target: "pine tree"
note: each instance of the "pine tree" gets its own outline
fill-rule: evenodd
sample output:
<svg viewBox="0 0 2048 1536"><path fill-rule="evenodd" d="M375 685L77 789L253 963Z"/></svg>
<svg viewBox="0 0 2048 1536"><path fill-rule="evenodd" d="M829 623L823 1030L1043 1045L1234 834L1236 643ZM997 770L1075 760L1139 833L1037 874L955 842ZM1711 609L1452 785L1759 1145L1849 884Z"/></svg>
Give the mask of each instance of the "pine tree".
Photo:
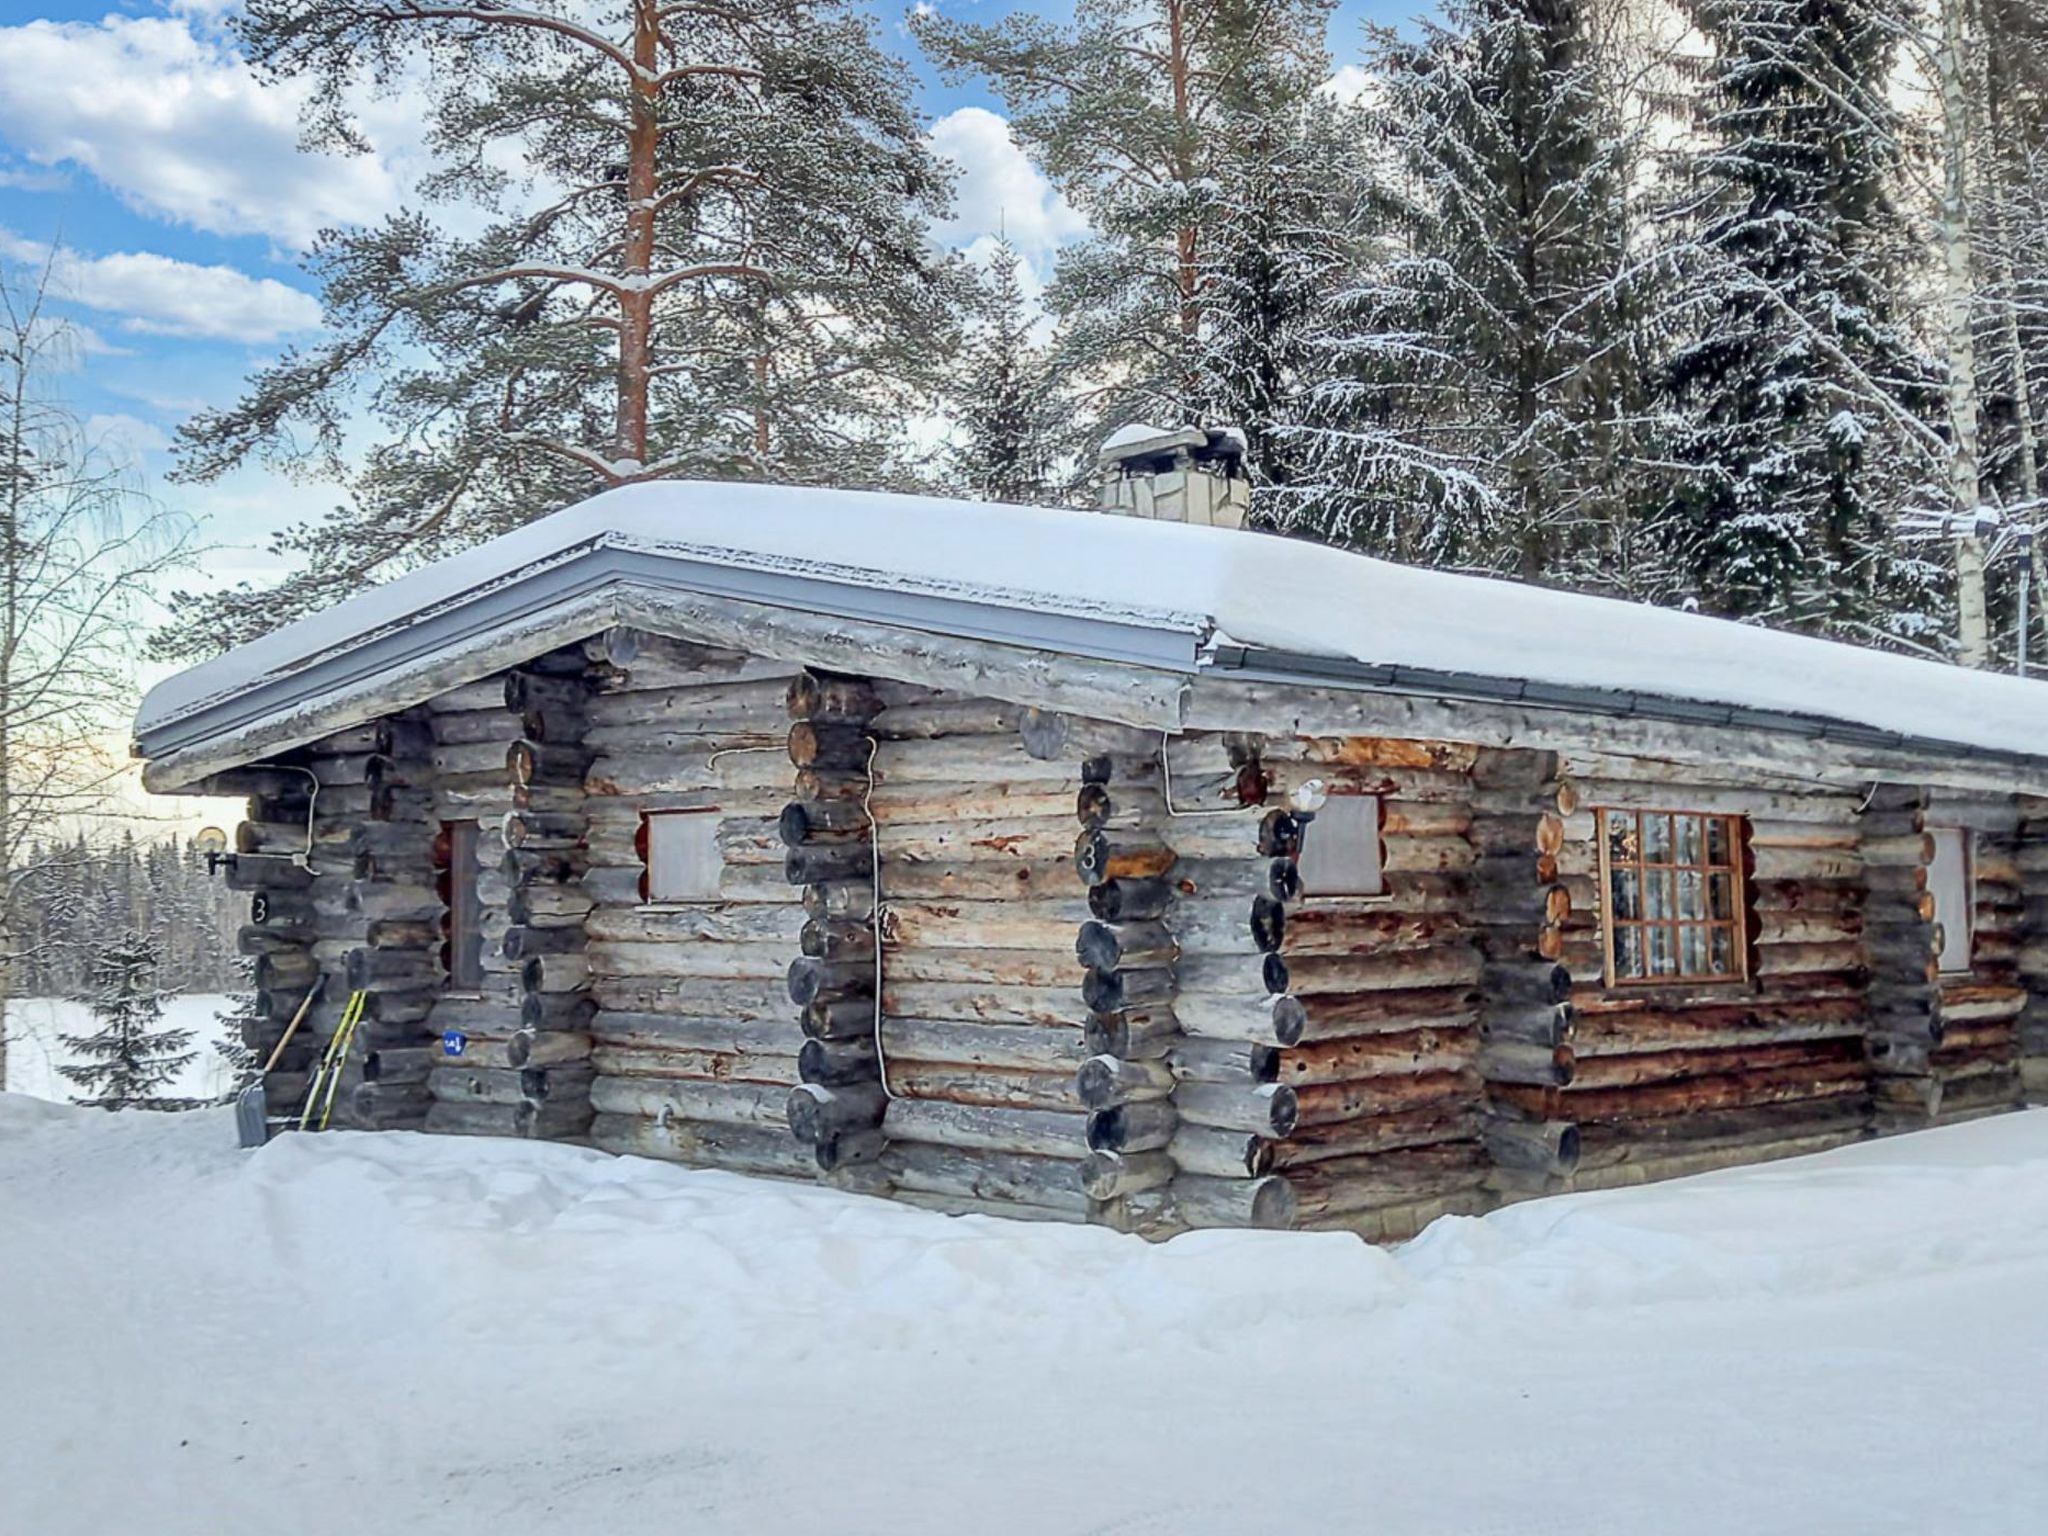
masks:
<svg viewBox="0 0 2048 1536"><path fill-rule="evenodd" d="M1014 247L1004 238L992 252L978 305L981 321L964 353L956 394L959 402L951 459L952 477L970 494L982 500L1025 503L1050 501L1059 495L1058 467L1065 454L1069 415L1042 351L1031 340L1032 317L1019 279L1020 259Z"/></svg>
<svg viewBox="0 0 2048 1536"><path fill-rule="evenodd" d="M238 405L197 415L181 430L181 475L203 481L252 460L344 482L349 499L324 520L287 530L274 545L296 568L279 586L181 598L184 614L158 640L165 655L208 653L397 572L616 485L687 475L882 484L911 476L903 424L927 406L944 373L960 271L929 244L927 226L948 204L948 177L909 106L910 75L876 46L870 22L847 0L735 0L712 7L634 0L594 12L572 0L443 4L428 0L251 0L235 25L256 68L312 87L305 137L324 148L360 146L351 91L400 80L427 106L435 170L422 187L429 207L323 236L311 256L333 339L261 369ZM353 409L366 407L380 438L353 469L343 429Z"/></svg>
<svg viewBox="0 0 2048 1536"><path fill-rule="evenodd" d="M1678 478L1662 518L1662 535L1705 609L1841 634L1933 638L1942 624L1927 563L1899 546L1895 518L1900 507L1941 503L1913 437L1935 401L1939 381L1900 321L1905 227L1895 198L1909 130L1890 94L1904 15L1892 0L1700 0L1691 15L1714 50L1703 77L1700 147L1682 159L1693 241L1687 253L1686 336L1670 361L1669 384L1679 415L1672 447Z"/></svg>
<svg viewBox="0 0 2048 1536"><path fill-rule="evenodd" d="M92 1035L59 1037L68 1049L88 1059L81 1063L60 1065L59 1072L85 1092L74 1100L83 1106L110 1109L176 1110L193 1107L191 1101L158 1097L157 1092L196 1056L185 1049L193 1039L191 1031L162 1028L163 993L157 990L158 952L148 934L131 929L106 942L94 956L90 975L92 1012L101 1027Z"/></svg>
<svg viewBox="0 0 2048 1536"><path fill-rule="evenodd" d="M1640 149L1624 124L1579 0L1462 0L1412 42L1386 30L1375 34L1374 63L1384 91L1369 110L1382 161L1366 210L1375 248L1357 283L1337 298L1320 344L1321 378L1307 442L1312 462L1294 516L1399 558L1493 569L1531 578L1613 587L1637 490L1639 443L1648 410L1638 391L1646 272L1631 245L1630 176Z"/></svg>
<svg viewBox="0 0 2048 1536"><path fill-rule="evenodd" d="M1046 305L1058 320L1054 365L1081 391L1081 431L1095 439L1106 428L1137 420L1179 423L1198 414L1209 245L1222 218L1216 121L1234 68L1242 67L1244 36L1218 23L1221 12L1250 0L1080 0L1071 19L1015 14L994 25L970 24L921 10L911 30L948 79L987 79L1009 107L1011 131L1073 205L1089 217L1094 234L1060 252ZM1321 72L1329 0L1272 0L1260 9L1260 45Z"/></svg>

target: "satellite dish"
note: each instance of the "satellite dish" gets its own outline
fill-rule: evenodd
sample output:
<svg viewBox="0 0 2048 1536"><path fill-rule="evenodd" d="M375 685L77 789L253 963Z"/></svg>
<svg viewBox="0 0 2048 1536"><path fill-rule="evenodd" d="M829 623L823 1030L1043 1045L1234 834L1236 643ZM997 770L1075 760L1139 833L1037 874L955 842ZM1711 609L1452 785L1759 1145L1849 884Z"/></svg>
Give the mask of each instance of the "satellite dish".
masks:
<svg viewBox="0 0 2048 1536"><path fill-rule="evenodd" d="M228 846L227 834L219 827L207 826L198 831L191 840L192 847L198 852L208 855L217 855L225 852Z"/></svg>

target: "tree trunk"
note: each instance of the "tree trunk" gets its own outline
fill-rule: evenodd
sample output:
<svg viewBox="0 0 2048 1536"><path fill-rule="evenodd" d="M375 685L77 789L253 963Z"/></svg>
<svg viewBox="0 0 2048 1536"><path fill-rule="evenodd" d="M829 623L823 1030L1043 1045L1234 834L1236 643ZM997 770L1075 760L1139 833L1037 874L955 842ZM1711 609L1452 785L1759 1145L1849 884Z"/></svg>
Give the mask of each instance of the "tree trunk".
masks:
<svg viewBox="0 0 2048 1536"><path fill-rule="evenodd" d="M1189 53L1184 0L1167 0L1168 68L1176 131L1176 177L1184 189L1192 184L1195 173L1193 146L1194 139L1190 87L1194 67ZM1178 323L1181 340L1191 346L1197 338L1200 324L1199 297L1198 230L1190 224L1176 231L1177 284L1179 291Z"/></svg>
<svg viewBox="0 0 2048 1536"><path fill-rule="evenodd" d="M1951 427L1950 490L1953 513L1968 528L1973 528L1981 495L1976 362L1971 322L1974 281L1968 187L1971 142L1969 93L1964 73L1968 65L1966 0L1942 0L1942 35L1936 66L1943 109L1944 178L1939 208L1940 239L1943 247L1948 365L1947 397ZM1959 661L1972 668L1989 666L1991 654L1983 542L1970 531L1956 540Z"/></svg>
<svg viewBox="0 0 2048 1536"><path fill-rule="evenodd" d="M645 278L651 271L656 239L658 179L659 120L660 18L657 0L634 0L633 71L630 83L631 120L628 125L625 230L622 255L625 274ZM650 375L653 364L653 294L643 286L626 291L620 300L615 457L637 469L647 463Z"/></svg>

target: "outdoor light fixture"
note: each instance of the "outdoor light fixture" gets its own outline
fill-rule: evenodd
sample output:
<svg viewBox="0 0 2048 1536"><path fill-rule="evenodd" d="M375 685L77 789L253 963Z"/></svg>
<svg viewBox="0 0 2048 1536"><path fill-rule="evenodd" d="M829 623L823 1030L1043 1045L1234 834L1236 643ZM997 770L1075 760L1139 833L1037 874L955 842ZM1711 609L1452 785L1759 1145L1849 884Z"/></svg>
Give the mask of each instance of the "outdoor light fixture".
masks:
<svg viewBox="0 0 2048 1536"><path fill-rule="evenodd" d="M1321 778L1309 778L1298 785L1290 792L1289 801L1292 811L1303 817L1311 817L1324 806L1328 798L1328 787Z"/></svg>

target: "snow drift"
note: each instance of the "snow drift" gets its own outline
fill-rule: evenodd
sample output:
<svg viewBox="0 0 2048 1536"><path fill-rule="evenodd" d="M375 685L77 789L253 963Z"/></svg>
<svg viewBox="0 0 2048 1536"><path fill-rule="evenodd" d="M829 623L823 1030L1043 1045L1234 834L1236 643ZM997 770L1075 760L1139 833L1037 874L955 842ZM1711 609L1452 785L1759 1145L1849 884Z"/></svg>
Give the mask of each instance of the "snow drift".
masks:
<svg viewBox="0 0 2048 1536"><path fill-rule="evenodd" d="M1645 1189L1544 1201L1438 1225L1393 1253L1339 1235L1204 1233L1157 1247L1097 1229L941 1217L882 1202L542 1144L335 1133L237 1154L226 1113L109 1116L0 1096L0 1527L37 1536L257 1532L580 1533L653 1522L691 1532L1218 1532L1365 1529L1375 1532L2012 1532L2032 1525L2048 1493L2048 1446L2038 1434L2048 1326L2048 1114L2028 1113Z"/></svg>

